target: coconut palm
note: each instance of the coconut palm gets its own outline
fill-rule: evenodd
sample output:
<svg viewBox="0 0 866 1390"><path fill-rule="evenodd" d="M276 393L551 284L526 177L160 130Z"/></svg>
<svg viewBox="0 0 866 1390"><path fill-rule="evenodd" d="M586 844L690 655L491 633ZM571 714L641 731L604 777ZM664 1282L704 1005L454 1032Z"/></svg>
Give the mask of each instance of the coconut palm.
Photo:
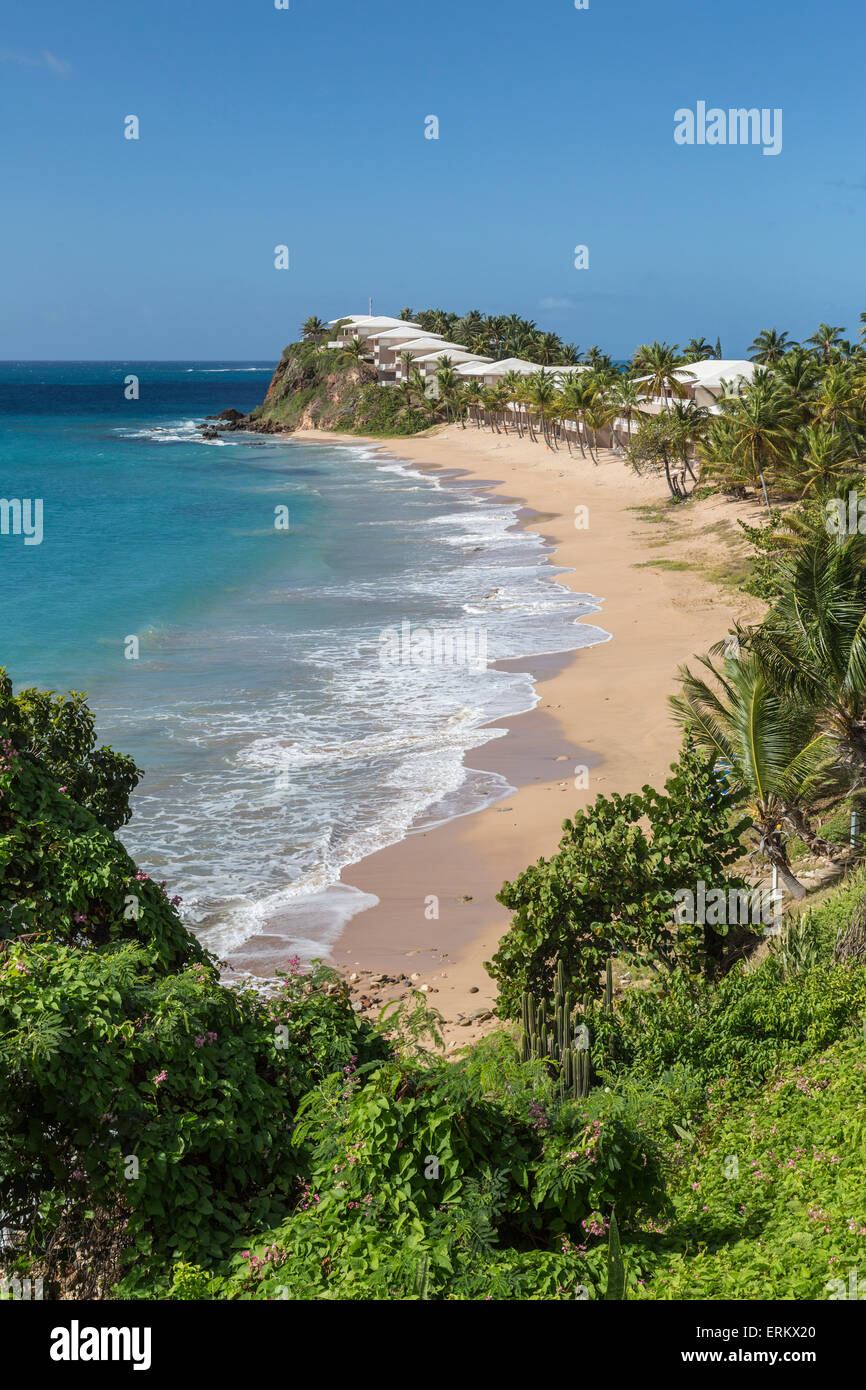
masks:
<svg viewBox="0 0 866 1390"><path fill-rule="evenodd" d="M408 383L410 398L416 401L418 405L425 409L429 409L429 398L427 388L427 382L418 368L412 370L408 379Z"/></svg>
<svg viewBox="0 0 866 1390"><path fill-rule="evenodd" d="M671 416L676 426L676 435L680 450L680 455L684 466L683 479L687 470L696 484L697 476L693 468L689 451L691 447L699 445L705 436L708 423L711 418L709 410L690 400L674 402L671 409Z"/></svg>
<svg viewBox="0 0 866 1390"><path fill-rule="evenodd" d="M732 423L732 444L731 463L740 475L738 480L753 485L760 483L768 511L770 507L765 475L768 468L780 462L787 454L798 423L796 407L786 395L762 385L748 391L744 396L731 398L722 403L725 414Z"/></svg>
<svg viewBox="0 0 866 1390"><path fill-rule="evenodd" d="M535 349L535 360L544 365L550 365L558 361L562 348L561 339L554 333L548 332L537 335Z"/></svg>
<svg viewBox="0 0 866 1390"><path fill-rule="evenodd" d="M627 431L626 445L631 441L633 430L633 422L645 418L645 412L643 408L643 397L632 378L620 375L617 382L613 384L611 391L611 402L615 408L616 416L625 422Z"/></svg>
<svg viewBox="0 0 866 1390"><path fill-rule="evenodd" d="M562 346L560 356L560 360L563 365L576 365L580 363L582 356L579 346L573 343L567 343Z"/></svg>
<svg viewBox="0 0 866 1390"><path fill-rule="evenodd" d="M817 728L814 711L806 704L794 704L773 689L764 666L754 652L741 650L737 656L729 655L717 666L709 656L698 658L710 674L710 682L684 667L679 671L683 694L670 698L676 721L688 728L697 744L730 765L729 781L734 799L744 801L751 816L755 847L776 868L786 888L797 898L803 898L805 889L790 869L785 842L786 831L800 834L814 805L840 784L828 735Z"/></svg>
<svg viewBox="0 0 866 1390"><path fill-rule="evenodd" d="M820 492L835 483L840 484L857 472L860 461L852 452L844 437L835 434L820 422L801 429L793 441L792 454L792 481L801 487L801 496L805 497L809 492Z"/></svg>
<svg viewBox="0 0 866 1390"><path fill-rule="evenodd" d="M480 393L480 397L486 416L488 424L497 434L501 432L499 422L502 406L502 399L499 386L493 387L483 387Z"/></svg>
<svg viewBox="0 0 866 1390"><path fill-rule="evenodd" d="M832 741L854 787L866 786L866 538L859 533L835 535L825 525L819 525L795 547L779 554L777 563L782 592L762 624L748 634L748 641L776 690L794 702L799 702L818 711L818 723Z"/></svg>
<svg viewBox="0 0 866 1390"><path fill-rule="evenodd" d="M816 393L821 377L820 369L813 355L800 346L796 346L781 359L774 370L774 376L777 387L782 388L797 402L805 416L807 407Z"/></svg>
<svg viewBox="0 0 866 1390"><path fill-rule="evenodd" d="M481 425L481 407L482 385L478 379L468 378L466 385L464 399L470 417L479 429Z"/></svg>
<svg viewBox="0 0 866 1390"><path fill-rule="evenodd" d="M545 372L543 368L538 372L530 375L527 380L529 400L532 406L537 410L544 440L549 444L550 440L548 415L558 395L556 380L552 373Z"/></svg>
<svg viewBox="0 0 866 1390"><path fill-rule="evenodd" d="M527 401L526 378L519 372L512 370L505 374L501 381L506 403L506 409L513 417L519 435L522 439L525 423L531 424L531 417L526 417L524 407Z"/></svg>
<svg viewBox="0 0 866 1390"><path fill-rule="evenodd" d="M683 359L686 364L716 357L716 351L704 337L698 339L692 338L685 346L683 353Z"/></svg>
<svg viewBox="0 0 866 1390"><path fill-rule="evenodd" d="M585 427L591 435L592 441L590 448L591 455L597 464L598 442L598 436L601 431L611 425L614 414L614 407L601 391L596 390L583 407L583 422Z"/></svg>
<svg viewBox="0 0 866 1390"><path fill-rule="evenodd" d="M797 346L793 341L789 341L789 335L787 331L779 332L774 328L767 330L762 330L749 347L750 360L766 365L773 365L779 362L788 351Z"/></svg>
<svg viewBox="0 0 866 1390"><path fill-rule="evenodd" d="M850 366L832 365L823 375L812 408L815 418L828 426L833 435L843 428L851 439L851 427L863 417L863 400Z"/></svg>
<svg viewBox="0 0 866 1390"><path fill-rule="evenodd" d="M316 316L310 316L302 325L302 334L305 339L310 340L317 340L324 335L328 328L327 323Z"/></svg>
<svg viewBox="0 0 866 1390"><path fill-rule="evenodd" d="M821 322L815 334L804 341L814 347L816 355L826 363L830 362L835 355L844 331L843 327L834 327Z"/></svg>
<svg viewBox="0 0 866 1390"><path fill-rule="evenodd" d="M638 350L642 353L640 365L646 373L645 391L648 397L662 397L667 409L671 398L684 398L687 394L687 387L677 374L682 368L682 360L678 355L678 347L656 341Z"/></svg>
<svg viewBox="0 0 866 1390"><path fill-rule="evenodd" d="M557 403L559 417L564 423L572 419L577 427L576 434L582 457L586 456L584 441L583 416L585 406L592 397L592 389L583 375L570 375L562 383Z"/></svg>
<svg viewBox="0 0 866 1390"><path fill-rule="evenodd" d="M445 411L449 423L454 418L457 405L457 394L460 382L452 366L452 360L446 353L437 359L437 369L435 375L438 398Z"/></svg>
<svg viewBox="0 0 866 1390"><path fill-rule="evenodd" d="M368 354L367 344L358 337L354 337L351 341L342 348L340 354L341 358L347 360L359 363L363 361L367 360Z"/></svg>
<svg viewBox="0 0 866 1390"><path fill-rule="evenodd" d="M411 376L412 364L415 361L416 355L413 351L408 350L400 353L400 360L403 371L402 374L403 380L407 380Z"/></svg>

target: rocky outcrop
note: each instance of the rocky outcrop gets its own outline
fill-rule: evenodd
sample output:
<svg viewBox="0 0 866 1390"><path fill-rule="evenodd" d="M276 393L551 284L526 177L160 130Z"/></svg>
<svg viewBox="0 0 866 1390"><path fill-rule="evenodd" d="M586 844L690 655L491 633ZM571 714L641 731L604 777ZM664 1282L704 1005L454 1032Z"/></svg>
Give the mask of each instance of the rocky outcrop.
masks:
<svg viewBox="0 0 866 1390"><path fill-rule="evenodd" d="M428 413L407 406L393 386L377 384L375 368L369 364L345 358L339 351L308 342L287 346L271 379L262 405L246 416L228 409L217 416L225 430L253 431L266 434L309 429L389 435L410 434L427 427L430 422Z"/></svg>

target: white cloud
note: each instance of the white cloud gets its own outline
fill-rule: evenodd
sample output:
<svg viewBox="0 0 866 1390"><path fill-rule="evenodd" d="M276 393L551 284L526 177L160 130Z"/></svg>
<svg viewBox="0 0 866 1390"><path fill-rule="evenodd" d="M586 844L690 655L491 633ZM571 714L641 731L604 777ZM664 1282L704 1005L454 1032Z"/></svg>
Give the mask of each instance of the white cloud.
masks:
<svg viewBox="0 0 866 1390"><path fill-rule="evenodd" d="M546 297L540 301L539 307L544 310L567 309L572 309L576 307L573 301L567 298Z"/></svg>
<svg viewBox="0 0 866 1390"><path fill-rule="evenodd" d="M48 50L43 50L38 58L4 49L0 49L0 62L7 63L12 63L22 67L42 69L50 71L59 76L67 76L73 70L70 63L58 57Z"/></svg>

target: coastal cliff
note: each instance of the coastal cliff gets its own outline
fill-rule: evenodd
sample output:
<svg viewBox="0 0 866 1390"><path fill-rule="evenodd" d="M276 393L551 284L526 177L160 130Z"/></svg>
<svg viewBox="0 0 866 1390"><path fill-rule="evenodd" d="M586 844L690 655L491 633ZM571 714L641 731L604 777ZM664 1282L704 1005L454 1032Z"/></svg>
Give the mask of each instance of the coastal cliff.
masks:
<svg viewBox="0 0 866 1390"><path fill-rule="evenodd" d="M225 428L266 433L313 429L388 435L413 434L430 425L429 413L415 408L392 386L377 384L375 368L366 362L348 359L340 350L323 347L311 342L299 342L286 347L272 377L263 404L244 417L234 412L224 412L222 418L233 417Z"/></svg>

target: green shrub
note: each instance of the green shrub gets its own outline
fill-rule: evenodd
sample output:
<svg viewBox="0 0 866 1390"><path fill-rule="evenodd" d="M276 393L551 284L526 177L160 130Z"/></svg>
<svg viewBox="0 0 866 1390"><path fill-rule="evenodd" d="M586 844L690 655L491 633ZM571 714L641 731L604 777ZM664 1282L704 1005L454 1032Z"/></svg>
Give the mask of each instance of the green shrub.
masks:
<svg viewBox="0 0 866 1390"><path fill-rule="evenodd" d="M857 1029L866 1012L866 968L821 965L793 978L781 980L771 958L755 971L736 967L714 986L675 973L663 994L634 990L628 992L619 1011L616 1028L616 1054L620 1059L613 1074L626 1071L634 1078L651 1079L678 1065L688 1067L707 1082L726 1076L742 1085L759 1085L776 1067L803 1060Z"/></svg>
<svg viewBox="0 0 866 1390"><path fill-rule="evenodd" d="M598 996L602 969L611 955L669 968L678 962L693 971L718 956L727 927L673 922L678 890L693 890L700 880L707 886L740 887L744 881L724 873L741 855L740 837L747 822L734 823L712 762L686 745L662 794L646 786L641 794L599 796L590 808L565 822L558 852L550 861L542 859L502 889L497 899L514 913L511 926L487 969L499 985L498 1011L506 1018L519 1018L523 992L549 998L553 993L557 963L563 961L567 983L577 996Z"/></svg>
<svg viewBox="0 0 866 1390"><path fill-rule="evenodd" d="M270 1004L251 992L221 987L213 968L200 960L171 975L155 972L146 951L132 944L88 952L51 942L10 945L0 967L0 1180L18 1226L31 1232L31 1249L37 1254L75 1206L113 1211L125 1225L124 1245L141 1281L169 1257L212 1261L226 1256L239 1230L276 1221L293 1199L298 1165L291 1133L296 1105L324 1076L354 1055L368 1061L388 1054L386 1042L357 1018L331 971L293 978Z"/></svg>
<svg viewBox="0 0 866 1390"><path fill-rule="evenodd" d="M14 696L11 681L4 668L0 668L0 746L6 746L6 757L0 757L0 767L12 757L31 763L49 774L70 799L89 811L104 828L115 831L128 822L131 815L129 797L143 775L132 759L104 746L96 747L94 719L83 694L71 691L65 698L29 687Z"/></svg>

